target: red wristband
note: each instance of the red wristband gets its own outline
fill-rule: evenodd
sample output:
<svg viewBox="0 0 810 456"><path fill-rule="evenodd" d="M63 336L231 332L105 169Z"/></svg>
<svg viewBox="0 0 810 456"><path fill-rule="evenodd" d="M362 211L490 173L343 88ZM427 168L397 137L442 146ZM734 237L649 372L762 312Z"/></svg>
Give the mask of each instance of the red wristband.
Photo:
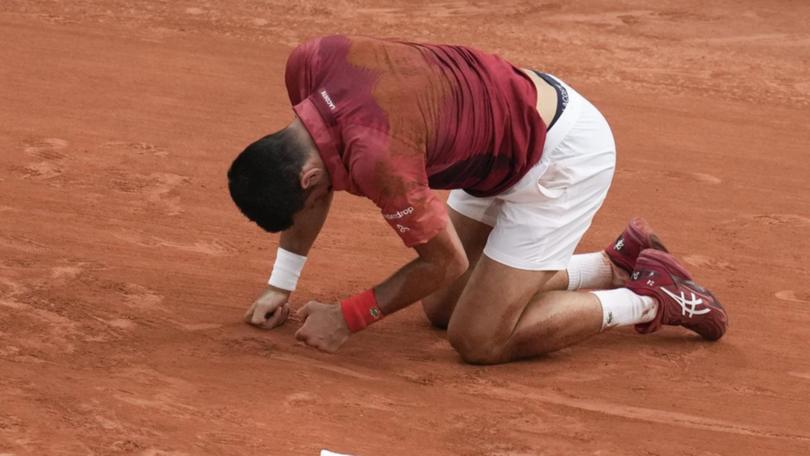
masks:
<svg viewBox="0 0 810 456"><path fill-rule="evenodd" d="M346 299L341 302L341 308L344 319L350 331L354 333L383 318L383 314L377 304L373 289L370 289L364 292Z"/></svg>

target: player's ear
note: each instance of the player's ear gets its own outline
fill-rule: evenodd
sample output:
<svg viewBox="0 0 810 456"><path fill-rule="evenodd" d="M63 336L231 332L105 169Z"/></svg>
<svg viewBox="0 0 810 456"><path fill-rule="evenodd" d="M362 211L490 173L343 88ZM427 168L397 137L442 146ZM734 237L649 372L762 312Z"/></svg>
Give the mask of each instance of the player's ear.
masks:
<svg viewBox="0 0 810 456"><path fill-rule="evenodd" d="M320 168L314 167L310 167L305 165L300 174L300 182L302 189L306 190L319 184L324 177L324 170Z"/></svg>

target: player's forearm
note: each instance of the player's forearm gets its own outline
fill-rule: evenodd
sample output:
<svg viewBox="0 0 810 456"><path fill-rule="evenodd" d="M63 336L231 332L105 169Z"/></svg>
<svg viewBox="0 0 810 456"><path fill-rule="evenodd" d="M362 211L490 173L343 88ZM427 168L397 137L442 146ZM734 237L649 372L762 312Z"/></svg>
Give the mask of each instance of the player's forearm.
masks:
<svg viewBox="0 0 810 456"><path fill-rule="evenodd" d="M288 295L295 290L306 260L307 254L321 230L331 205L332 192L295 214L292 227L282 232L279 244L279 249L270 279L268 283L270 289Z"/></svg>
<svg viewBox="0 0 810 456"><path fill-rule="evenodd" d="M451 283L465 272L469 265L464 249L452 223L447 222L440 232L427 242L414 246L420 257L406 265L385 281L376 287L341 301L339 310L342 315L345 329L351 332L358 332L383 316L397 311Z"/></svg>
<svg viewBox="0 0 810 456"><path fill-rule="evenodd" d="M378 305L383 314L391 314L419 300L448 285L465 272L468 266L466 258L450 256L443 261L429 261L423 258L418 258L406 265L374 289Z"/></svg>
<svg viewBox="0 0 810 456"><path fill-rule="evenodd" d="M314 243L321 230L329 211L333 197L333 193L331 192L318 201L313 206L305 208L295 215L293 226L281 233L279 246L284 249L299 255L306 256Z"/></svg>
<svg viewBox="0 0 810 456"><path fill-rule="evenodd" d="M468 260L452 223L448 222L442 231L427 243L415 246L420 257L402 268L375 289L375 294L378 305L383 314L389 314L409 305L448 285L465 272L468 267Z"/></svg>

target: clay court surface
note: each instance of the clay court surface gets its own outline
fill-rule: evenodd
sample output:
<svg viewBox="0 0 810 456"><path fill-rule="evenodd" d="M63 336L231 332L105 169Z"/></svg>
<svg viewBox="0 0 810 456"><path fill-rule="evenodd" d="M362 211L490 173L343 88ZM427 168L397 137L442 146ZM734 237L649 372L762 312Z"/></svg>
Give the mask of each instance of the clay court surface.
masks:
<svg viewBox="0 0 810 456"><path fill-rule="evenodd" d="M315 455L322 448L362 455L810 455L810 128L810 5L801 1L684 1L464 2L340 0L328 1L72 1L6 0L0 3L0 454ZM610 196L578 250L602 249L635 214L645 214L677 256L720 298L730 312L730 331L720 343L707 343L677 327L645 337L620 329L538 360L492 367L464 366L441 331L431 329L416 305L351 338L337 355L323 354L294 341L297 320L268 333L241 323L242 313L262 289L272 264L277 241L244 220L228 198L225 173L233 157L250 141L292 120L282 78L286 55L297 42L333 31L472 45L498 53L515 63L558 74L597 104L611 122L619 147L619 167ZM293 307L312 299L331 302L375 284L412 257L368 201L341 194L310 258Z"/></svg>

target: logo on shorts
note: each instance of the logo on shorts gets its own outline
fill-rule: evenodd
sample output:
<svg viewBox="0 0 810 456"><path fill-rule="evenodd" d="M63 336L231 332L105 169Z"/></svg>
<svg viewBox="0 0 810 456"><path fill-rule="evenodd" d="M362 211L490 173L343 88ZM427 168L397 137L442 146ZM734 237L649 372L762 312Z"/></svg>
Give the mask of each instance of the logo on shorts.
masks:
<svg viewBox="0 0 810 456"><path fill-rule="evenodd" d="M560 103L563 109L565 109L565 108L569 102L569 96L568 92L565 88L561 87L562 90L560 92L561 96Z"/></svg>
<svg viewBox="0 0 810 456"><path fill-rule="evenodd" d="M410 228L406 226L399 224L396 225L397 230L401 233L405 233L411 230L410 229Z"/></svg>
<svg viewBox="0 0 810 456"><path fill-rule="evenodd" d="M334 102L332 100L327 91L324 89L319 92L321 96L332 111L336 110L336 106Z"/></svg>
<svg viewBox="0 0 810 456"><path fill-rule="evenodd" d="M414 208L412 206L407 208L400 211L394 212L396 213L387 214L383 213L383 217L388 220L391 220L400 219L404 217L413 213L414 212Z"/></svg>

